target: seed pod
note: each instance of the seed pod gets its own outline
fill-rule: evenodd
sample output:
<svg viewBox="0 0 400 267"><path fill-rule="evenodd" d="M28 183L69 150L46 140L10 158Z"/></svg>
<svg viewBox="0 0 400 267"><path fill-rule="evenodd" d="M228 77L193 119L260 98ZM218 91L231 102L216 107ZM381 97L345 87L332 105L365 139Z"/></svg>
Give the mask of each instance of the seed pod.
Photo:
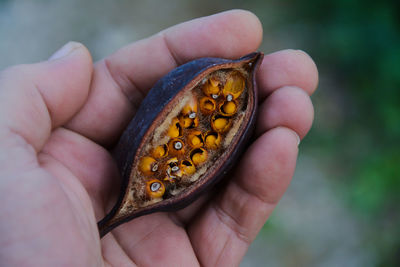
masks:
<svg viewBox="0 0 400 267"><path fill-rule="evenodd" d="M115 156L123 181L120 196L114 208L98 223L100 235L103 236L118 225L139 216L159 211L175 211L186 206L196 199L199 195L222 178L233 166L243 151L252 133L254 126L257 104L257 92L255 80L255 73L263 57L263 53L253 53L236 60L231 60L216 58L203 58L189 62L173 70L154 85L146 96L135 116L121 137L115 151Z"/></svg>

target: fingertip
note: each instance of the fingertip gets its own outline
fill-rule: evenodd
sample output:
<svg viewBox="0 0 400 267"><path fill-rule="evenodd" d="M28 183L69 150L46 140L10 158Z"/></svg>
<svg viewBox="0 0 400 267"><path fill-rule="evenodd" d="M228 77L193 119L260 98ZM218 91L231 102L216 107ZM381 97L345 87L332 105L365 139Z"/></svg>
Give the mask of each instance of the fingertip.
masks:
<svg viewBox="0 0 400 267"><path fill-rule="evenodd" d="M57 110L57 114L56 118L52 118L54 128L68 121L80 108L85 102L88 96L93 70L93 63L91 55L87 48L82 43L70 41L51 56L49 60L42 65L38 64L38 72L34 78L37 84L42 84L41 88L43 97L45 98L46 103L51 111Z"/></svg>
<svg viewBox="0 0 400 267"><path fill-rule="evenodd" d="M52 61L64 58L71 54L76 50L80 49L82 46L82 44L77 42L71 41L64 45L54 53L52 55L49 59L49 61Z"/></svg>
<svg viewBox="0 0 400 267"><path fill-rule="evenodd" d="M18 65L7 69L0 73L0 81L3 94L1 106L3 110L6 110L8 115L5 122L6 127L21 135L30 144L38 151L42 148L50 134L51 130L66 123L72 116L78 112L87 99L91 79L92 69L92 60L89 51L82 45L78 43L69 43L53 55L51 60L32 64Z"/></svg>
<svg viewBox="0 0 400 267"><path fill-rule="evenodd" d="M81 43L77 43L81 45L77 51L77 54L81 56L79 58L81 59L84 66L91 74L93 71L93 59L91 54L87 47Z"/></svg>
<svg viewBox="0 0 400 267"><path fill-rule="evenodd" d="M229 28L233 29L232 33L235 33L234 29L242 28L236 37L239 40L245 40L248 42L238 42L238 44L242 44L243 48L237 50L247 50L247 52L251 52L257 49L260 45L262 41L263 34L263 30L262 23L256 15L250 11L241 9L234 9L215 15L216 16L221 15L225 16L224 18L227 22Z"/></svg>
<svg viewBox="0 0 400 267"><path fill-rule="evenodd" d="M88 49L81 43L73 41L70 41L58 50L49 58L48 62L51 66L51 69L59 67L63 67L67 70L78 70L75 72L81 74L82 78L87 80L89 76L90 77L93 70L93 62L92 57ZM68 62L68 65L64 64Z"/></svg>
<svg viewBox="0 0 400 267"><path fill-rule="evenodd" d="M304 64L306 64L305 68L307 69L309 73L308 72L309 77L307 86L309 95L310 95L315 92L318 86L319 82L319 74L317 66L315 62L311 56L306 52L303 50L294 50L305 59L303 59Z"/></svg>
<svg viewBox="0 0 400 267"><path fill-rule="evenodd" d="M277 89L284 86L295 86L301 88L310 95L316 90L318 83L318 71L315 63L309 55L303 51L299 50L287 49L288 50L283 50L272 53L265 56L259 71L258 82L260 85L260 99L264 98L272 92Z"/></svg>
<svg viewBox="0 0 400 267"><path fill-rule="evenodd" d="M294 130L290 128L282 126L279 126L274 129L274 130L278 131L279 136L280 135L284 135L288 136L285 139L285 145L287 145L287 149L289 150L293 150L293 147L297 147L299 147L298 146L300 142L300 137L298 133ZM298 148L294 149L294 150L297 156L298 151Z"/></svg>
<svg viewBox="0 0 400 267"><path fill-rule="evenodd" d="M236 58L257 50L262 40L262 26L260 21L253 13L243 10L231 10L205 17L195 19L170 28L162 32L168 42L170 50L175 52L175 58L180 63L186 62L195 58L204 57L209 57Z"/></svg>

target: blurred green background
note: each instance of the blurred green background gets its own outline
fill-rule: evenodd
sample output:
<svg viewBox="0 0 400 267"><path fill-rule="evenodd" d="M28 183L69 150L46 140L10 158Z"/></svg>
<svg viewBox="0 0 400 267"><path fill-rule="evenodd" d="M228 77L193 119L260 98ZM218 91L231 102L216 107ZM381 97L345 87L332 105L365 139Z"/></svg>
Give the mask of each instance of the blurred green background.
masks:
<svg viewBox="0 0 400 267"><path fill-rule="evenodd" d="M288 48L302 49L311 55L317 63L320 73L319 91L312 97L315 107L315 123L310 133L301 143L298 164L294 179L288 191L248 252L241 266L400 266L400 90L400 1L349 0L325 1L310 0L304 1L247 1L183 0L161 1L134 1L124 0L112 1L86 0L52 1L48 0L26 1L0 0L0 69L16 64L43 60L69 40L79 41L87 45L96 61L126 44L153 34L164 28L186 20L234 8L243 8L251 11L259 17L264 27L264 39L260 50L267 53Z"/></svg>

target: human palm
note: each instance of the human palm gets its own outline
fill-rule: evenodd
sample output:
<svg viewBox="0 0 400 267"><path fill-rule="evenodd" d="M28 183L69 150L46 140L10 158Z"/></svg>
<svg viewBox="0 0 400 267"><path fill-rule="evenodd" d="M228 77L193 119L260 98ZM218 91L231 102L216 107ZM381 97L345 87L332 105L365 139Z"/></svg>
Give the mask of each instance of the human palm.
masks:
<svg viewBox="0 0 400 267"><path fill-rule="evenodd" d="M223 189L205 195L185 209L172 213L157 213L141 217L120 226L100 240L96 223L114 203L119 187L118 172L109 152L138 107L146 92L158 79L176 66L195 58L209 56L236 58L256 50L261 41L262 31L260 23L252 14L242 11L230 11L180 24L149 38L132 44L93 65L88 51L79 43L69 43L45 62L13 67L0 73L0 198L1 202L0 245L0 263L9 266L95 266L99 265L126 266L136 265L145 266L230 266L239 264L247 249L287 188L294 171L297 153L298 136L303 137L311 127L313 110L309 96L316 88L318 76L314 62L302 51L286 50L267 55L258 73L260 104L255 134L257 138L247 149Z"/></svg>

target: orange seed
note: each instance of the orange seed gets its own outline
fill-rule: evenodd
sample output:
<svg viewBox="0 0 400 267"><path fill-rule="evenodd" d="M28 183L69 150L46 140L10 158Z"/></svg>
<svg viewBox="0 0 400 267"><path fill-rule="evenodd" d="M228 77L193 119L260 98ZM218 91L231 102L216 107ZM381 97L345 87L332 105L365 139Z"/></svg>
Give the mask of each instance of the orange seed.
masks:
<svg viewBox="0 0 400 267"><path fill-rule="evenodd" d="M165 191L165 187L164 184L160 181L156 179L153 179L153 180L146 182L146 191L149 197L154 198L160 198L164 195Z"/></svg>
<svg viewBox="0 0 400 267"><path fill-rule="evenodd" d="M158 165L155 159L151 157L147 156L143 157L142 157L139 163L139 168L142 172L143 173L147 175L151 175L157 171L158 169Z"/></svg>

